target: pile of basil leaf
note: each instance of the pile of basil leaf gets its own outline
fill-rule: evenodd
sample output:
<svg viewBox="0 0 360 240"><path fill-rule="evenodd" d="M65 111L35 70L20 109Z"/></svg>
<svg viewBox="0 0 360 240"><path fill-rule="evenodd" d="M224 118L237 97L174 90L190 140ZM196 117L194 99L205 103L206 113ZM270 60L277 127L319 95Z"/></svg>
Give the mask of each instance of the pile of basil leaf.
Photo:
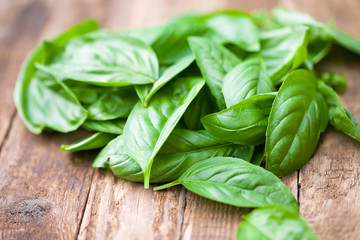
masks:
<svg viewBox="0 0 360 240"><path fill-rule="evenodd" d="M360 128L353 116L344 108L336 92L346 89L346 78L339 74L327 73L316 75L313 67L328 54L334 43L360 55L360 42L351 36L301 13L276 7L271 14L264 12L251 14L237 10L221 11L208 14L190 14L171 19L167 24L150 28L111 32L100 29L95 21L87 21L73 27L52 40L43 42L32 54L23 65L15 88L15 101L18 112L30 131L39 135L44 129L67 133L82 127L95 133L72 144L62 146L63 150L76 151L103 148L93 163L93 167L108 168L118 177L132 182L144 182L146 188L152 183L166 183L154 189L159 190L179 184L193 192L210 199L239 207L258 208L244 217L237 233L237 239L318 239L308 225L299 216L298 204L289 189L278 179L300 169L314 153L321 133L325 131L329 124L360 142Z"/></svg>

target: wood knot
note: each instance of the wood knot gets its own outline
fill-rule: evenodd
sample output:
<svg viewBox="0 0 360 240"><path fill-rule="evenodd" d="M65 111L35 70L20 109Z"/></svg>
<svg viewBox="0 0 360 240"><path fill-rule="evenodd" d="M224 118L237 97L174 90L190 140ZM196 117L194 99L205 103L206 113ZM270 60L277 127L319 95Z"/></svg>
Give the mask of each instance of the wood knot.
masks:
<svg viewBox="0 0 360 240"><path fill-rule="evenodd" d="M41 218L45 215L50 211L51 207L50 203L47 200L43 199L27 199L15 203L11 205L8 209L5 210L6 217L15 220L21 220L26 221L32 219Z"/></svg>

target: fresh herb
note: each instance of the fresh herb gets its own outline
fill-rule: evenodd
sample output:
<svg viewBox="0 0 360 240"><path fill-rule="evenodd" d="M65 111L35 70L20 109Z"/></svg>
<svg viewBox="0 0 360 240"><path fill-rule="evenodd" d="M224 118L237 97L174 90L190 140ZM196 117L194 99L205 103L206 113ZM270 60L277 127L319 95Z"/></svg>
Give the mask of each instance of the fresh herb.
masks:
<svg viewBox="0 0 360 240"><path fill-rule="evenodd" d="M63 145L61 150L76 151L103 148L94 161L93 167L109 168L116 177L135 182L143 182L147 189L150 183L164 183L154 189L159 190L179 184L200 195L213 200L239 207L259 207L248 215L244 216L237 233L237 239L318 239L307 224L298 216L298 204L288 188L278 178L292 173L308 162L315 150L321 133L326 130L328 124L360 142L360 128L353 115L344 108L336 92L343 92L346 88L346 77L336 73L322 73L317 77L313 67L330 52L333 45L337 44L360 55L360 41L336 29L334 24L326 25L304 14L276 7L271 14L264 12L251 14L236 10L219 11L207 14L191 14L174 18L162 26L116 32L101 30L96 22L91 20L75 26L52 40L43 42L23 64L15 89L15 103L19 114L30 131L38 135L44 130L53 130L65 133L74 131L81 127L95 133L70 145Z"/></svg>

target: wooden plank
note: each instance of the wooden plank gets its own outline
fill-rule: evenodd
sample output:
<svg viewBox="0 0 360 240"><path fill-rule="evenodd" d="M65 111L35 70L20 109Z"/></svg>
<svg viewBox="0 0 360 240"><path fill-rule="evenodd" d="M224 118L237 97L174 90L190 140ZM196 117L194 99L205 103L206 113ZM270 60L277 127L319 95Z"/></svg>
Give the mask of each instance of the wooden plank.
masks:
<svg viewBox="0 0 360 240"><path fill-rule="evenodd" d="M144 189L142 183L132 183L114 178L111 172L101 170L95 171L84 216L78 239L167 239L172 240L180 239L180 232L185 204L185 190L181 187L175 187L165 191L156 192L151 189Z"/></svg>
<svg viewBox="0 0 360 240"><path fill-rule="evenodd" d="M182 229L182 239L186 240L195 239L234 239L236 231L241 220L241 216L250 212L251 208L238 208L206 199L195 194L187 190L186 199L186 206L184 214L184 221Z"/></svg>
<svg viewBox="0 0 360 240"><path fill-rule="evenodd" d="M46 133L39 136L33 135L26 129L18 116L16 116L8 135L4 142L1 150L0 163L2 167L0 173L0 239L73 239L77 236L90 187L93 171L91 167L91 161L94 157L93 153L76 154L62 153L59 145L69 143L80 137L81 133L69 134L52 134ZM12 25L10 31L13 35L15 43L8 39L2 47L7 48L11 47L11 61L7 60L6 68L8 80L0 83L11 93L21 63L30 48L34 48L38 38L51 37L72 25L90 16L101 18L105 12L106 5L97 1L82 2L66 0L68 1L22 1L23 5L19 5L18 17ZM1 109L8 108L7 104L12 102L12 97L8 95L8 102L1 102ZM41 29L46 23L46 31ZM43 16L52 16L47 19ZM55 6L50 6L53 2Z"/></svg>
<svg viewBox="0 0 360 240"><path fill-rule="evenodd" d="M78 137L77 134L66 135L54 134L43 134L39 136L33 135L22 125L18 116L16 116L9 138L4 145L0 161L2 168L0 175L0 217L0 228L2 239L56 239L60 238L70 239L76 236L88 193L93 171L91 168L89 158L95 157L89 153L72 155L60 151L59 146L63 143Z"/></svg>

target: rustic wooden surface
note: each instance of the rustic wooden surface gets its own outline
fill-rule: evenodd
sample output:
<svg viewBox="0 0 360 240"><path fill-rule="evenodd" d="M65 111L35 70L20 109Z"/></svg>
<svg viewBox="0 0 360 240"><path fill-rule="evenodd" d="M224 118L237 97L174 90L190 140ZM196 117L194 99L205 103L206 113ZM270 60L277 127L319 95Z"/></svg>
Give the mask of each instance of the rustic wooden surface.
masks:
<svg viewBox="0 0 360 240"><path fill-rule="evenodd" d="M165 191L157 192L143 189L142 184L135 184L116 179L107 171L91 169L91 162L96 153L92 152L75 154L61 152L59 146L79 137L79 133L67 134L46 133L38 136L31 134L24 126L16 112L13 102L13 89L21 63L39 41L51 37L80 21L91 17L99 20L105 29L121 29L155 25L163 22L173 15L190 11L207 11L226 8L239 8L247 10L262 9L268 10L278 5L305 12L324 22L328 22L332 17L336 18L338 27L360 38L360 1L352 0L288 0L278 1L254 0L250 1L222 0L156 0L152 1L80 0L45 1L25 0L2 0L0 6L0 208L0 240L11 239L198 239L234 239L236 229L241 219L241 215L250 211L221 204L199 197L179 186ZM360 182L359 178L360 154L360 144L330 128L322 137L317 151L309 163L298 172L283 179L300 203L300 213L310 224L321 239L358 239L360 234ZM328 58L328 62L319 66L320 70L334 70L347 75L349 82L349 88L341 97L348 109L360 120L360 58L338 49Z"/></svg>

